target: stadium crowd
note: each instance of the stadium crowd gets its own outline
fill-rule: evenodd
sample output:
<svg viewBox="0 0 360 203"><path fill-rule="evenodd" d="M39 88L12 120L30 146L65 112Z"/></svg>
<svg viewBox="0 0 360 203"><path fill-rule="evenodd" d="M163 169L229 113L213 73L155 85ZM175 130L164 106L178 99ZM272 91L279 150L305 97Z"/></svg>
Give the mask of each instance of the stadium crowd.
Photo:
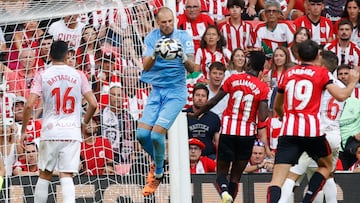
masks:
<svg viewBox="0 0 360 203"><path fill-rule="evenodd" d="M99 104L98 112L83 132L84 141L81 146L81 165L79 169L80 174L94 175L109 174L124 175L143 171L141 163L147 160L141 152L141 148L135 140L135 129L152 87L139 80L143 67L141 58L144 47L144 38L155 26L154 19L158 8L165 4L160 0L144 2L136 3L126 8L122 5L115 9L102 10L86 14L72 15L61 18L26 22L22 24L2 25L0 31L1 73L7 83L1 90L2 102L6 102L7 115L14 118L15 123L7 123L4 117L1 126L0 149L3 156L7 175L37 174L36 159L38 138L41 136L42 101L36 104L32 118L28 125L28 144L24 150L19 142L19 128L22 122L22 111L36 73L47 68L51 62L48 56L51 43L55 40L62 40L68 42L69 48L67 64L85 72ZM360 15L360 0L296 0L176 0L177 28L185 30L193 37L195 49L195 72L187 74L188 101L184 108L191 112L198 109L218 92L222 84L230 75L243 72L247 61L247 53L252 50L262 50L266 55L265 69L261 76L261 80L267 83L270 90L268 97L269 117L264 123L258 123L258 128L267 128L268 146L259 140L255 142L251 160L244 172L271 172L282 121L273 110L273 104L278 82L288 68L299 63L297 45L310 38L327 50L332 51L339 58L334 75L347 86L347 77L350 69L358 69L360 65L360 38L359 33ZM188 126L191 173L215 172L215 161L222 113L226 106L228 98L224 97L212 110L199 119L188 118ZM360 146L351 154L341 147L337 170L360 171ZM360 83L353 91L353 98L360 99ZM337 108L329 105L329 116L338 113ZM359 131L354 131L354 135L360 141ZM343 138L342 142L344 146L347 140ZM5 152L4 143L8 146ZM83 108L88 105L84 101ZM4 137L4 133L12 135Z"/></svg>

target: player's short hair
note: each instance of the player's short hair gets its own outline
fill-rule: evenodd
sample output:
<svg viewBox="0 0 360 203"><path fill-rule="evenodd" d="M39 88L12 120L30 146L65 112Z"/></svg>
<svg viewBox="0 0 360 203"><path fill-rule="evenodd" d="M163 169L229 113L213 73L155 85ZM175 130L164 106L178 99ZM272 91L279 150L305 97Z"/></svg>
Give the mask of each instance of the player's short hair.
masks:
<svg viewBox="0 0 360 203"><path fill-rule="evenodd" d="M299 43L298 48L298 53L301 60L302 61L307 62L314 61L316 58L318 54L320 47L315 41L311 40L306 40L306 41Z"/></svg>
<svg viewBox="0 0 360 203"><path fill-rule="evenodd" d="M337 56L334 52L327 50L323 50L321 53L322 58L321 63L331 72L333 72L337 67L338 62L339 60Z"/></svg>
<svg viewBox="0 0 360 203"><path fill-rule="evenodd" d="M240 9L244 9L245 7L245 1L243 0L228 0L227 4L227 8L230 8L234 6L238 6L242 8Z"/></svg>
<svg viewBox="0 0 360 203"><path fill-rule="evenodd" d="M226 71L226 68L224 64L220 62L213 62L209 67L209 72L211 72L211 70L215 69L220 70L224 72Z"/></svg>
<svg viewBox="0 0 360 203"><path fill-rule="evenodd" d="M209 90L206 85L202 83L198 83L193 90L193 97L195 95L196 91L202 89L200 90L205 90L207 95L207 99L209 95Z"/></svg>
<svg viewBox="0 0 360 203"><path fill-rule="evenodd" d="M62 41L58 40L60 41L54 41L51 46L50 52L50 56L52 60L57 61L64 61L67 55L68 50L68 46L66 42Z"/></svg>
<svg viewBox="0 0 360 203"><path fill-rule="evenodd" d="M247 64L248 68L250 68L258 72L263 71L264 67L264 65L266 58L265 53L261 51L250 51L247 56L248 61Z"/></svg>

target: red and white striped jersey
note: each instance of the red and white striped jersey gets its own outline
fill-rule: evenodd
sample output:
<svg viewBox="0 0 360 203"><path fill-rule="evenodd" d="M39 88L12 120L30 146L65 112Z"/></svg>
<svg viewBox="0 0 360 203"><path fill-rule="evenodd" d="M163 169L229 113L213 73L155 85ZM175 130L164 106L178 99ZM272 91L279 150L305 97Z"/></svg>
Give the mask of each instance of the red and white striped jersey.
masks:
<svg viewBox="0 0 360 203"><path fill-rule="evenodd" d="M230 17L228 20L218 25L218 27L220 31L223 35L224 36L227 43L227 48L231 51L232 51L236 48L240 48L244 50L250 47L253 47L255 42L256 36L256 35L251 24L244 21L242 21L240 26L238 27L234 26L231 21Z"/></svg>
<svg viewBox="0 0 360 203"><path fill-rule="evenodd" d="M353 97L359 99L360 99L360 83L358 83L354 89L351 95L351 97Z"/></svg>
<svg viewBox="0 0 360 203"><path fill-rule="evenodd" d="M187 19L186 14L179 15L178 17L178 21L177 28L182 30L186 30L192 37L194 42L194 50L198 50L196 49L200 47L200 44L201 38L205 32L206 28L210 25L214 25L215 23L214 22L209 15L202 13L201 12L196 20L191 22Z"/></svg>
<svg viewBox="0 0 360 203"><path fill-rule="evenodd" d="M286 71L282 81L279 82L278 91L280 92L284 92L284 110L283 123L280 135L287 136L316 137L320 136L320 105L322 92L326 87L326 85L332 82L331 75L326 68L317 66L307 65L298 65Z"/></svg>
<svg viewBox="0 0 360 203"><path fill-rule="evenodd" d="M231 56L231 52L228 49L224 48L222 52L220 51L211 52L211 51L205 48L199 48L196 50L195 57L195 64L200 65L201 69L201 71L205 77L205 79L208 79L209 77L209 69L210 65L214 62L220 62L226 65L228 61L229 61Z"/></svg>
<svg viewBox="0 0 360 203"><path fill-rule="evenodd" d="M40 140L75 140L82 141L81 133L80 129L81 125L80 121L82 108L82 95L92 90L86 77L82 72L66 65L53 65L42 72L35 77L33 85L31 89L31 93L41 96L44 101L43 111L42 128Z"/></svg>
<svg viewBox="0 0 360 203"><path fill-rule="evenodd" d="M345 64L347 64L351 66L359 66L360 64L360 59L359 61L360 55L360 50L355 43L354 43L350 41L349 45L348 46L345 50L345 52L342 52L340 47L339 44L339 39L335 39L330 43L325 45L324 49L327 50L334 52L337 56L339 60L339 61L338 65Z"/></svg>
<svg viewBox="0 0 360 203"><path fill-rule="evenodd" d="M278 139L279 135L280 137L281 125L282 127L282 122L280 121L278 116L274 116L267 119L267 124L266 122L267 129L267 133L269 144L270 149L272 150L276 150L277 149Z"/></svg>
<svg viewBox="0 0 360 203"><path fill-rule="evenodd" d="M311 39L321 45L325 45L328 41L329 38L334 38L334 34L332 21L322 16L321 15L320 20L318 23L314 23L307 17L309 16L302 16L298 18L293 22L295 29L297 29L301 27L306 27L310 32L312 37Z"/></svg>
<svg viewBox="0 0 360 203"><path fill-rule="evenodd" d="M223 19L227 15L229 15L229 11L227 8L227 4L228 0L205 0L205 3L207 8L207 12L208 14L214 21Z"/></svg>
<svg viewBox="0 0 360 203"><path fill-rule="evenodd" d="M257 34L256 38L255 47L259 48L263 48L265 54L272 54L275 49L280 46L287 47L293 42L293 38L295 31L291 25L288 22L284 21L279 21L275 28L273 30L269 30L266 23L260 23L255 30L256 36Z"/></svg>
<svg viewBox="0 0 360 203"><path fill-rule="evenodd" d="M223 134L241 136L254 136L257 132L257 124L258 106L261 101L266 101L269 90L267 84L261 81L256 77L250 75L246 73L232 74L228 79L226 79L222 87L223 90L227 93L229 93L229 98L227 107L223 113L222 124L222 128L221 133Z"/></svg>

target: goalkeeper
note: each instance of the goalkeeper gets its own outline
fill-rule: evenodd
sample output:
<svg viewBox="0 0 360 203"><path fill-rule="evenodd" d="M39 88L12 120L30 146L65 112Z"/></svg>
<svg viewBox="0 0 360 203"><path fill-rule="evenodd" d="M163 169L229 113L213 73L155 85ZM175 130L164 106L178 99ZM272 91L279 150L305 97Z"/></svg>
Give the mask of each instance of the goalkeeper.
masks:
<svg viewBox="0 0 360 203"><path fill-rule="evenodd" d="M141 81L152 85L152 89L142 115L139 121L137 131L137 138L146 152L149 154L154 162L151 166L146 180L146 184L143 190L143 195L146 196L153 194L160 183L164 173L165 145L165 137L169 128L170 128L177 116L185 105L187 99L186 76L186 71L193 72L194 65L193 58L194 49L193 44L193 38L185 31L174 29L174 16L172 11L166 7L160 8L156 17L156 22L159 28L153 30L146 36L144 42L146 47L143 56L143 65L144 69L141 77ZM172 38L178 42L179 51L176 58L172 60L166 60L158 56L161 44L165 38Z"/></svg>

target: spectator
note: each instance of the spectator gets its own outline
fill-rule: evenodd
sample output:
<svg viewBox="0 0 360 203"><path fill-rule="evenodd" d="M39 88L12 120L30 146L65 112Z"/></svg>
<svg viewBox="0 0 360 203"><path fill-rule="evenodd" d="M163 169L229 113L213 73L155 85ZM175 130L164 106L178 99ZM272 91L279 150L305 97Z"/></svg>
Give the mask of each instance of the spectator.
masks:
<svg viewBox="0 0 360 203"><path fill-rule="evenodd" d="M342 18L336 21L336 22L334 25L334 34L338 35L338 25L341 21L343 19L347 19L352 23L353 27L353 31L351 37L351 41L355 43L359 48L360 46L360 34L359 30L360 24L360 14L359 16L360 9L360 0L347 0L345 5L345 9L343 11Z"/></svg>
<svg viewBox="0 0 360 203"><path fill-rule="evenodd" d="M177 27L178 28L182 30L185 30L192 36L194 44L194 50L197 50L200 46L201 37L204 35L206 29L209 25L213 25L215 24L211 17L205 13L200 13L200 1L198 0L187 0L185 6L186 9L184 14L178 16L178 20Z"/></svg>
<svg viewBox="0 0 360 203"><path fill-rule="evenodd" d="M353 29L353 27L352 23L348 20L345 19L338 23L338 37L330 43L326 45L325 45L324 49L327 50L334 52L338 57L339 61L339 65L343 64L347 64L351 67L356 67L360 65L360 59L359 61L360 54L360 50L355 43L351 41L351 37Z"/></svg>
<svg viewBox="0 0 360 203"><path fill-rule="evenodd" d="M18 142L16 138L17 128L14 124L10 125L4 123L4 120L1 115L0 118L0 154L3 159L4 166L5 168L5 172L6 176L11 176L12 174L12 168L14 163L15 163L17 155L17 149L16 144L17 146ZM6 143L6 148L5 146Z"/></svg>
<svg viewBox="0 0 360 203"><path fill-rule="evenodd" d="M257 33L257 37L256 42L254 46L258 48L262 48L267 56L267 57L271 57L274 51L278 46L282 46L287 47L291 45L293 41L294 30L292 26L286 22L279 21L281 15L281 11L280 4L276 1L270 0L265 3L265 10L264 10L266 17L266 22L259 24L255 31Z"/></svg>
<svg viewBox="0 0 360 203"><path fill-rule="evenodd" d="M210 65L209 70L209 82L207 86L209 90L208 99L210 99L216 95L220 90L221 86L224 81L225 73L226 69L224 64L219 62L214 62ZM229 98L228 94L221 100L213 107L210 110L218 115L220 119L222 118L222 114L224 111L227 105Z"/></svg>
<svg viewBox="0 0 360 203"><path fill-rule="evenodd" d="M61 40L67 42L69 46L75 50L79 48L82 35L83 29L85 25L82 23L77 21L79 16L78 14L75 15L71 15L63 17L61 20L54 22L49 26L48 33L54 37L52 38L56 41Z"/></svg>
<svg viewBox="0 0 360 203"><path fill-rule="evenodd" d="M202 151L202 156L206 156L214 160L216 157L219 136L220 126L220 120L217 114L216 114L211 111L203 112L203 114L199 120L189 116L187 120L188 124L188 134L189 138L195 138L199 139L203 144L204 142L205 147ZM193 96L194 102L192 107L186 110L188 112L197 113L201 107L205 105L208 100L209 92L208 88L203 84L198 84L194 89Z"/></svg>
<svg viewBox="0 0 360 203"><path fill-rule="evenodd" d="M143 2L140 4L138 4L133 7L133 12L131 13L131 17L135 19L131 20L133 27L134 30L141 43L143 44L146 35L152 31L153 28L154 30L155 25L153 21L154 17L154 15L148 3Z"/></svg>
<svg viewBox="0 0 360 203"><path fill-rule="evenodd" d="M311 39L323 46L327 43L331 42L334 39L333 24L331 20L322 16L321 17L321 12L324 8L324 5L323 0L307 0L308 6L308 14L304 16L302 16L296 19L293 23L296 29L300 28L301 27L305 27L310 31L311 35Z"/></svg>
<svg viewBox="0 0 360 203"><path fill-rule="evenodd" d="M20 175L39 175L38 162L38 150L37 146L34 142L30 142L25 145L25 150L24 148L25 153L25 157L22 159L20 159L14 163L13 170L13 175L17 176Z"/></svg>
<svg viewBox="0 0 360 203"><path fill-rule="evenodd" d="M360 173L360 144L357 148L356 146L356 157L357 161L349 168L349 171L351 171L355 173Z"/></svg>
<svg viewBox="0 0 360 203"><path fill-rule="evenodd" d="M39 39L40 41L42 34L43 36L43 31L40 29L38 29L39 22L37 21L30 21L25 23L24 22L23 26L19 26L15 32L14 32L10 49L8 53L7 54L8 67L13 70L14 70L18 69L20 64L19 63L20 53L21 49L32 48L37 49L39 46Z"/></svg>
<svg viewBox="0 0 360 203"><path fill-rule="evenodd" d="M253 47L255 40L256 35L255 34L252 25L248 23L242 19L241 15L245 10L245 2L242 0L235 0L231 1L228 1L227 6L230 12L230 17L223 22L218 25L219 29L224 37L226 41L226 47L231 51L237 48L241 48L241 49L245 50L251 47Z"/></svg>
<svg viewBox="0 0 360 203"><path fill-rule="evenodd" d="M324 6L324 8L321 15L332 21L334 23L341 18L343 13L346 9L346 6L347 0L335 0L337 1L331 0L323 0Z"/></svg>
<svg viewBox="0 0 360 203"><path fill-rule="evenodd" d="M133 40L133 36L129 35L125 35L122 39L122 47L120 61L121 59L120 64L122 70L123 70L127 68L134 68L132 69L138 68L142 70L143 68L141 57L136 49L137 48Z"/></svg>
<svg viewBox="0 0 360 203"><path fill-rule="evenodd" d="M294 8L296 0L276 0L280 5L282 14L281 18L284 20L294 20L303 15L305 14L303 12L299 10ZM259 15L261 20L266 20L266 16L264 15L264 11L265 5L268 0L258 0L258 6L263 10L260 10Z"/></svg>
<svg viewBox="0 0 360 203"><path fill-rule="evenodd" d="M299 27L296 31L294 35L294 37L293 44L288 48L289 50L290 58L291 62L295 63L296 64L300 64L298 53L298 44L309 39L311 39L311 34L309 30L305 27Z"/></svg>
<svg viewBox="0 0 360 203"><path fill-rule="evenodd" d="M146 84L141 82L140 79L140 69L136 67L133 67L124 69L121 75L121 82L123 89L124 94L123 97L123 108L128 110L134 119L137 120L142 116L142 112L147 102L147 99L149 95L149 92L150 88Z"/></svg>
<svg viewBox="0 0 360 203"><path fill-rule="evenodd" d="M40 38L40 43L39 48L37 54L37 64L39 69L42 70L48 67L51 61L49 56L50 50L51 45L53 41L53 37L52 36L48 34L44 34L43 37Z"/></svg>
<svg viewBox="0 0 360 203"><path fill-rule="evenodd" d="M98 135L99 124L95 118L93 117L89 123L85 127L82 132L83 137L84 139L81 144L80 158L81 160L81 167L80 174L84 173L84 174L92 176L95 175L114 175L114 170L113 151L110 143L108 139Z"/></svg>
<svg viewBox="0 0 360 203"><path fill-rule="evenodd" d="M339 79L343 84L348 85L349 71L350 73L351 67L348 65L344 64L339 66L338 67L336 71L337 75L336 75L338 80Z"/></svg>
<svg viewBox="0 0 360 203"><path fill-rule="evenodd" d="M113 155L114 159L115 169L122 168L119 166L131 166L133 158L135 135L135 122L130 113L125 109L123 109L123 101L122 97L124 93L122 89L119 85L119 83L112 83L109 91L110 97L109 101L109 105L105 107L102 111L101 115L101 135L109 140L111 144L113 151ZM119 170L114 173L120 174ZM130 170L130 167L127 168Z"/></svg>
<svg viewBox="0 0 360 203"><path fill-rule="evenodd" d="M231 74L235 74L244 72L244 67L246 62L245 53L241 48L237 48L232 51L232 52L229 63L228 64L227 69L225 72L225 81Z"/></svg>
<svg viewBox="0 0 360 203"><path fill-rule="evenodd" d="M226 65L231 56L231 52L226 48L224 48L226 42L223 36L217 27L213 25L209 25L206 29L204 34L201 38L200 44L200 48L197 49L195 55L195 67L194 71L199 72L201 71L207 81L209 78L209 67L213 62L218 61Z"/></svg>
<svg viewBox="0 0 360 203"><path fill-rule="evenodd" d="M207 9L206 12L214 21L217 24L224 20L225 17L229 15L229 11L226 4L227 4L228 0L201 0L205 2L205 5Z"/></svg>
<svg viewBox="0 0 360 203"><path fill-rule="evenodd" d="M95 75L96 63L95 65L96 59L95 55L97 50L99 50L98 33L95 28L90 25L86 25L82 33L79 47L76 51L76 66L73 66L86 73L90 73L91 76Z"/></svg>
<svg viewBox="0 0 360 203"><path fill-rule="evenodd" d="M254 145L252 149L252 154L250 159L244 171L244 172L251 173L256 173L261 172L259 173L268 172L272 172L274 162L270 159L267 159L266 154L265 144L259 140L255 140Z"/></svg>
<svg viewBox="0 0 360 203"><path fill-rule="evenodd" d="M184 14L186 10L186 5L185 7L186 1L187 0L176 0L176 14L179 15ZM209 0L200 0L200 6L201 4L200 8L201 12L206 12L208 11L208 7L207 6L208 2L204 2ZM222 4L217 4L220 5Z"/></svg>
<svg viewBox="0 0 360 203"><path fill-rule="evenodd" d="M245 4L245 7L243 12L242 13L242 19L245 20L252 20L256 21L259 20L258 17L256 9L256 7L258 0L244 0Z"/></svg>
<svg viewBox="0 0 360 203"><path fill-rule="evenodd" d="M211 159L206 156L201 156L202 151L205 147L205 144L196 138L192 138L190 139L189 140L189 147L190 167L190 173L193 174L201 174L211 172L215 172L216 168L216 162L212 159Z"/></svg>

